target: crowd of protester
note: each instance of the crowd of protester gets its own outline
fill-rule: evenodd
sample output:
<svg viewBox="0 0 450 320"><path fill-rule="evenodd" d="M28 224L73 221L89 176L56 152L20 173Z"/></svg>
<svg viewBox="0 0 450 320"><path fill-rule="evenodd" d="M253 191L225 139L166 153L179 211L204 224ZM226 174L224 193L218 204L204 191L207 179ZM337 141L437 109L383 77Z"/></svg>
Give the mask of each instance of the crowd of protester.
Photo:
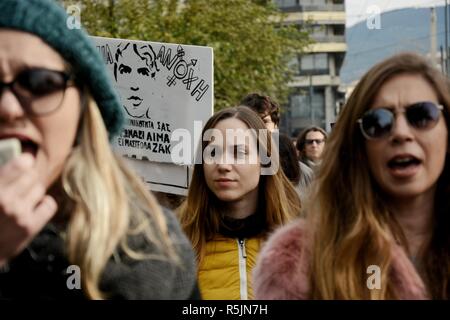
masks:
<svg viewBox="0 0 450 320"><path fill-rule="evenodd" d="M188 193L183 197L152 192L111 148L110 141L122 128L124 117L122 108L103 61L84 30L66 28L67 14L51 0L0 0L0 141L13 138L20 141L22 153L0 167L0 299L190 299L236 300L257 299L450 299L450 170L449 153L450 81L424 57L413 53L400 53L373 66L361 79L340 113L330 133L317 126L306 127L297 137L279 133L280 107L272 97L258 93L247 94L233 106L214 113L204 126L198 152L202 161L194 165ZM79 291L67 287L67 270L74 266L80 270ZM227 130L250 133L246 140L228 138ZM370 269L378 272L379 281L369 284Z"/></svg>

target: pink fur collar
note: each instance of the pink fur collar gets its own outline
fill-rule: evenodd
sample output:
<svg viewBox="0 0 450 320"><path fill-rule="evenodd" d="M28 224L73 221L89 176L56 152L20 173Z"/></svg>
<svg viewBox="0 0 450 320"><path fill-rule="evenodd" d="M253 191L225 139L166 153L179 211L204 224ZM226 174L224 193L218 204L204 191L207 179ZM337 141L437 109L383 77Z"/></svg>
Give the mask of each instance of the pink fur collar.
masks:
<svg viewBox="0 0 450 320"><path fill-rule="evenodd" d="M260 252L256 266L253 272L253 284L256 299L268 300L275 299L287 300L300 299L308 299L310 290L309 286L308 275L309 266L311 258L310 247L310 241L306 232L305 221L298 220L277 230L269 239ZM427 297L425 286L422 280L418 274L402 248L398 245L394 243L392 253L392 271L390 281L394 281L394 286L399 299L426 299Z"/></svg>

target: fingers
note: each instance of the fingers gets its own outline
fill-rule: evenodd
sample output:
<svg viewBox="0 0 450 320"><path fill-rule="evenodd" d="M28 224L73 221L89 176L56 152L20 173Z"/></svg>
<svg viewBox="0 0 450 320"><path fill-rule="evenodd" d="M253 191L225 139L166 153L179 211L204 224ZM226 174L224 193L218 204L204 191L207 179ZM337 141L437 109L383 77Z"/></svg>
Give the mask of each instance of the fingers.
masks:
<svg viewBox="0 0 450 320"><path fill-rule="evenodd" d="M55 200L49 195L45 195L40 203L39 203L30 216L29 223L31 227L29 230L32 235L38 233L53 217L57 211L57 204Z"/></svg>
<svg viewBox="0 0 450 320"><path fill-rule="evenodd" d="M39 181L37 171L33 170L34 160L30 155L21 155L0 169L0 211L8 215L12 215L18 212L25 214L31 212L41 199L45 191L44 186Z"/></svg>
<svg viewBox="0 0 450 320"><path fill-rule="evenodd" d="M34 159L31 155L26 153L22 153L21 155L7 163L5 166L0 167L0 187L5 186L12 182L16 179L25 171L29 170L33 167L34 163Z"/></svg>
<svg viewBox="0 0 450 320"><path fill-rule="evenodd" d="M39 181L39 177L34 167L34 158L28 154L21 154L21 155L0 168L0 261L6 260L21 252L53 217L57 210L57 205L55 200L51 196L45 195L46 190L44 185Z"/></svg>
<svg viewBox="0 0 450 320"><path fill-rule="evenodd" d="M2 190L3 198L9 199L11 200L16 198L24 200L31 191L37 186L43 189L43 184L39 180L38 173L34 170L30 169L22 172L22 174L18 175L16 179L10 182L7 186L3 185L0 185L0 190ZM0 181L4 181L1 177Z"/></svg>
<svg viewBox="0 0 450 320"><path fill-rule="evenodd" d="M46 194L34 209L27 213L21 212L17 212L13 215L5 215L0 212L0 262L4 262L18 254L23 250L51 219L55 214L57 210L57 205L55 200Z"/></svg>
<svg viewBox="0 0 450 320"><path fill-rule="evenodd" d="M7 200L0 196L0 208L6 215L10 215L19 214L25 217L33 213L38 205L42 200L45 194L46 190L40 183L36 183L36 184L27 188L25 192L21 194L18 194L10 191L11 195Z"/></svg>

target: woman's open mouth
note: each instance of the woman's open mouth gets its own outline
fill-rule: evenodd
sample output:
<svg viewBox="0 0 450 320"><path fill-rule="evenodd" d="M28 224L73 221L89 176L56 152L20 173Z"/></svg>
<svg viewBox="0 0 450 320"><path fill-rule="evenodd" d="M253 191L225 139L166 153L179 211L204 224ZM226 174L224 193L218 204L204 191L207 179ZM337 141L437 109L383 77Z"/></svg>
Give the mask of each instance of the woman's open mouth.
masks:
<svg viewBox="0 0 450 320"><path fill-rule="evenodd" d="M6 134L0 135L0 139L8 139L15 138L19 140L21 147L21 152L24 153L28 153L32 155L35 158L37 154L39 147L39 146L35 141L25 135L12 133L10 134Z"/></svg>
<svg viewBox="0 0 450 320"><path fill-rule="evenodd" d="M405 155L403 156L397 156L391 159L387 164L390 172L394 177L401 178L408 178L414 176L419 170L423 161L411 155Z"/></svg>

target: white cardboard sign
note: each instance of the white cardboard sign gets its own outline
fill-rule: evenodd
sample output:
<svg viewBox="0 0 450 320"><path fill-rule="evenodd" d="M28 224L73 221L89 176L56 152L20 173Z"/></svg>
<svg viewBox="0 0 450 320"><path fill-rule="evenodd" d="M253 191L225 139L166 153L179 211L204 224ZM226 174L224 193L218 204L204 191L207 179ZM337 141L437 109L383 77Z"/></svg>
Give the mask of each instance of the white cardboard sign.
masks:
<svg viewBox="0 0 450 320"><path fill-rule="evenodd" d="M180 194L186 194L189 184L190 174L188 166L173 165L171 154L174 143L171 139L172 132L177 129L186 129L194 138L194 121L200 121L204 124L213 113L213 48L186 45L96 37L92 37L110 72L123 106L126 116L126 124L121 134L113 140L113 147L116 152L128 158L129 162L149 185L151 190ZM192 140L192 159L199 141Z"/></svg>

